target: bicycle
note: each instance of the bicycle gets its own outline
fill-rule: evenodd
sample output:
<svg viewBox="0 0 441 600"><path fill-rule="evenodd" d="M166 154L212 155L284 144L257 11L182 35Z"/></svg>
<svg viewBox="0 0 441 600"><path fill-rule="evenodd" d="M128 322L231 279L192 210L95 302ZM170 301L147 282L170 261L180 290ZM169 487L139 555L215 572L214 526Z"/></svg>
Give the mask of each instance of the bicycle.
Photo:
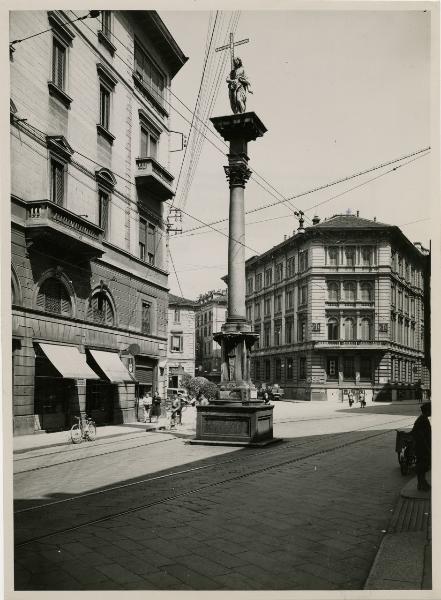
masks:
<svg viewBox="0 0 441 600"><path fill-rule="evenodd" d="M80 417L76 416L74 418L79 422L72 425L71 430L71 437L72 443L77 444L82 442L83 440L94 441L96 437L96 425L94 421L86 415L84 417Z"/></svg>

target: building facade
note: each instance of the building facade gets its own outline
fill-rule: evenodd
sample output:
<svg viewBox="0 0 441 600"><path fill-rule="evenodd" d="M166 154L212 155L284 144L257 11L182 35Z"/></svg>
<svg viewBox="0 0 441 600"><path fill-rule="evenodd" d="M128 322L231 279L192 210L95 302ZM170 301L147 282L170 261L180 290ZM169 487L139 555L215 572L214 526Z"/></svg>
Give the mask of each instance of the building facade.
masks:
<svg viewBox="0 0 441 600"><path fill-rule="evenodd" d="M315 216L312 226L300 229L293 236L261 255L250 258L246 265L247 291L246 301L247 317L260 337L252 352L252 377L256 385L277 383L284 389L286 398L310 400L344 400L350 389L356 397L361 389L366 400L388 400L415 396L420 385L427 389L430 385L425 349L430 332L425 329L429 292L426 282L429 253L419 244L412 244L399 228L351 215L336 215L322 222Z"/></svg>
<svg viewBox="0 0 441 600"><path fill-rule="evenodd" d="M213 334L219 332L226 319L227 311L227 290L208 291L199 297L196 315L196 337L197 341L196 352L196 371L198 376L202 376L214 382L219 382L221 373L221 350L219 344L213 339Z"/></svg>
<svg viewBox="0 0 441 600"><path fill-rule="evenodd" d="M197 302L170 294L169 298L168 321L168 340L167 363L168 391L177 391L181 386L181 380L184 373L187 373L193 377L195 376L195 355L196 345L195 314L197 306Z"/></svg>
<svg viewBox="0 0 441 600"><path fill-rule="evenodd" d="M50 31L16 44L10 52L11 86L11 190L12 260L11 275L13 338L12 345L14 434L70 427L74 416L87 411L99 424L134 421L137 387L141 384L164 389L167 338L168 280L165 239L164 205L173 195L173 177L169 170L170 131L168 102L171 81L187 59L155 11L102 11L97 19L85 11L60 11L19 11L11 13L11 39L18 40L51 27Z"/></svg>

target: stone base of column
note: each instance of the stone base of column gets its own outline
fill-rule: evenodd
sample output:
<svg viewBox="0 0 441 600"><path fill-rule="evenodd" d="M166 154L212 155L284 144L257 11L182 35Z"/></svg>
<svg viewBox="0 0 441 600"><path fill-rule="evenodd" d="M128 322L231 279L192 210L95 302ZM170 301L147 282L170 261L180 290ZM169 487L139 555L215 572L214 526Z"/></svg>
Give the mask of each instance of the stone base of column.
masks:
<svg viewBox="0 0 441 600"><path fill-rule="evenodd" d="M257 405L243 405L238 403L223 404L212 404L205 406L197 406L196 437L188 442L192 444L240 446L264 446L281 440L273 437L273 406L268 406L261 403Z"/></svg>

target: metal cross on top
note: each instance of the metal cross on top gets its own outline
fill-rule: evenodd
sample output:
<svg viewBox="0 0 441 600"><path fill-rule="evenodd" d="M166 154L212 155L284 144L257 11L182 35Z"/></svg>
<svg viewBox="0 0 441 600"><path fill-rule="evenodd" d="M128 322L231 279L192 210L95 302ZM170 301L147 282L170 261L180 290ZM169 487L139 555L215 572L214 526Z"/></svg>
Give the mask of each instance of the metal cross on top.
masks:
<svg viewBox="0 0 441 600"><path fill-rule="evenodd" d="M230 36L230 40L229 44L215 49L216 52L228 49L230 49L231 69L232 71L234 68L234 47L249 42L248 38L235 42L234 41L234 36L232 32L228 35Z"/></svg>

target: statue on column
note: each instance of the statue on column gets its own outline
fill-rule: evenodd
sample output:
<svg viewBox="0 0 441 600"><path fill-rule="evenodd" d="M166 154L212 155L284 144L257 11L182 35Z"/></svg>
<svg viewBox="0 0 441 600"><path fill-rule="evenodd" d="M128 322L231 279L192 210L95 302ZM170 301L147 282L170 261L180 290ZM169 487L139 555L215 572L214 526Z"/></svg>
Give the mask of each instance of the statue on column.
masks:
<svg viewBox="0 0 441 600"><path fill-rule="evenodd" d="M234 114L246 112L246 107L247 93L253 93L251 89L251 84L244 70L241 59L238 57L233 58L233 69L231 70L229 78L226 80L228 85L230 104Z"/></svg>

